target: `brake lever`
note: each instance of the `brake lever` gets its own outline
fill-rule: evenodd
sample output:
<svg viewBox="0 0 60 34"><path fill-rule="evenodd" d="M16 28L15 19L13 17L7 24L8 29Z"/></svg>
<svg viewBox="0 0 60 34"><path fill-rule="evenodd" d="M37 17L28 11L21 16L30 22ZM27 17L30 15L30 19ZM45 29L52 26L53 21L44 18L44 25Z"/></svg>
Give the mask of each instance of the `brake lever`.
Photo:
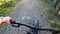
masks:
<svg viewBox="0 0 60 34"><path fill-rule="evenodd" d="M14 24L11 26L16 27L20 27L20 24Z"/></svg>
<svg viewBox="0 0 60 34"><path fill-rule="evenodd" d="M20 27L20 24L19 23L15 23L17 22L11 19L10 21L13 27Z"/></svg>

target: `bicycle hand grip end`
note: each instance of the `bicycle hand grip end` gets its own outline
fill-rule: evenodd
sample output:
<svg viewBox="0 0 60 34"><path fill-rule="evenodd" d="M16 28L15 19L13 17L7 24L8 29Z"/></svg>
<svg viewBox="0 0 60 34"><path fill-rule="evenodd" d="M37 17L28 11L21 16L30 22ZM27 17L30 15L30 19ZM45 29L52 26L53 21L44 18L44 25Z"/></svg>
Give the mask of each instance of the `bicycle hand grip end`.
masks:
<svg viewBox="0 0 60 34"><path fill-rule="evenodd" d="M10 21L11 24L15 24L16 22L16 20L15 22L12 18Z"/></svg>
<svg viewBox="0 0 60 34"><path fill-rule="evenodd" d="M19 23L15 23L17 22L11 19L10 22L11 23L13 27L19 27L21 25Z"/></svg>

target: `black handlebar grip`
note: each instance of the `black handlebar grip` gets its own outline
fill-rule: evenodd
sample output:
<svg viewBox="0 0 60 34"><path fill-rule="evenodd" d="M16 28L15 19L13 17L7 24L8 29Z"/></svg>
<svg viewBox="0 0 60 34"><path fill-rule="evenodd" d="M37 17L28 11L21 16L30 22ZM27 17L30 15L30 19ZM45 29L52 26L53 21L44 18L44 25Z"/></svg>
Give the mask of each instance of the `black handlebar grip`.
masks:
<svg viewBox="0 0 60 34"><path fill-rule="evenodd" d="M15 24L16 22L16 20L15 22L12 18L10 21L11 24Z"/></svg>
<svg viewBox="0 0 60 34"><path fill-rule="evenodd" d="M19 27L21 25L19 23L15 23L17 22L11 19L10 22L11 23L13 27Z"/></svg>

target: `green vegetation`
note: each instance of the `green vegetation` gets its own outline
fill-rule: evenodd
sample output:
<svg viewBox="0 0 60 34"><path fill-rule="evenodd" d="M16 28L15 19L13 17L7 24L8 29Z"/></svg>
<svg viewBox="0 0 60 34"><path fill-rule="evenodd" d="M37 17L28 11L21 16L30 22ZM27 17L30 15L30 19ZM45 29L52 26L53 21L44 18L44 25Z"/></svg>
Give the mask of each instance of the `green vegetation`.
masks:
<svg viewBox="0 0 60 34"><path fill-rule="evenodd" d="M14 8L12 7L17 7L15 5L21 0L0 0L0 16L6 16L8 14L6 13L12 12L10 11ZM1 24L0 27L0 31L4 30L4 28Z"/></svg>
<svg viewBox="0 0 60 34"><path fill-rule="evenodd" d="M4 16L10 11L13 6L15 6L15 5L18 0L0 0L0 16Z"/></svg>
<svg viewBox="0 0 60 34"><path fill-rule="evenodd" d="M55 29L60 29L60 22L59 18L55 16L56 11L54 7L50 4L47 3L43 1L41 3L42 9L44 9L43 12L47 15L48 19L49 22L51 27Z"/></svg>

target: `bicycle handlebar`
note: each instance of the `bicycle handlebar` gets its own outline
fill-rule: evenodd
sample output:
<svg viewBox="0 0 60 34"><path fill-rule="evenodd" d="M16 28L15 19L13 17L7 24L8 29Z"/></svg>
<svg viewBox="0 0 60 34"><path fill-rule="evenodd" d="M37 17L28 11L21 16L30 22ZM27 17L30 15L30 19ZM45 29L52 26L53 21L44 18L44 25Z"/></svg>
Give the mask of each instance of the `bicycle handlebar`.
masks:
<svg viewBox="0 0 60 34"><path fill-rule="evenodd" d="M32 25L27 24L17 21L11 20L11 22L10 20L11 24L18 24L16 25L18 26L14 25L11 26L18 27L21 25L34 29L38 30L47 31L58 33L60 33L60 30L56 30L47 28L42 28L36 27Z"/></svg>

